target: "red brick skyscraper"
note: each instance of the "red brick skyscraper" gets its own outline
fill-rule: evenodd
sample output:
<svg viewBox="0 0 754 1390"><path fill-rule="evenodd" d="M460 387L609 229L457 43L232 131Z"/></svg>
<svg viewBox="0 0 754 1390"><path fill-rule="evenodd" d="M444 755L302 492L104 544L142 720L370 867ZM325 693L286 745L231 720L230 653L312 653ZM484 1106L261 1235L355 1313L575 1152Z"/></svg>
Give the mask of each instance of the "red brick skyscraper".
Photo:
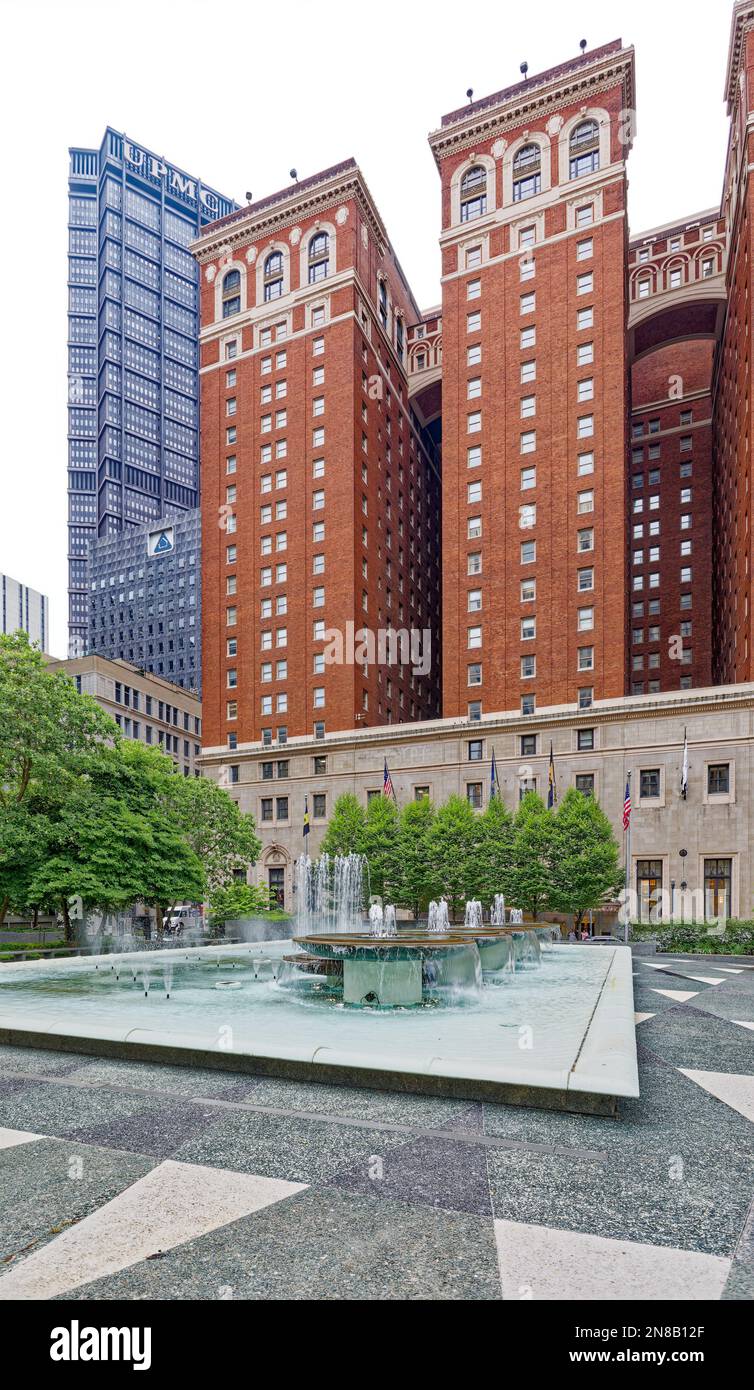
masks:
<svg viewBox="0 0 754 1390"><path fill-rule="evenodd" d="M340 729L431 718L439 715L439 529L440 477L434 447L409 408L406 370L407 330L420 316L359 168L349 160L218 221L193 247L201 268L203 616L205 744L230 747ZM335 628L347 639L349 630L431 629L434 656L429 674L415 675L413 665L360 659L327 664L325 633Z"/></svg>
<svg viewBox="0 0 754 1390"><path fill-rule="evenodd" d="M430 140L442 181L443 372L443 711L446 716L581 703L625 693L627 373L626 332L626 159L630 146L634 97L634 52L617 41L447 115Z"/></svg>

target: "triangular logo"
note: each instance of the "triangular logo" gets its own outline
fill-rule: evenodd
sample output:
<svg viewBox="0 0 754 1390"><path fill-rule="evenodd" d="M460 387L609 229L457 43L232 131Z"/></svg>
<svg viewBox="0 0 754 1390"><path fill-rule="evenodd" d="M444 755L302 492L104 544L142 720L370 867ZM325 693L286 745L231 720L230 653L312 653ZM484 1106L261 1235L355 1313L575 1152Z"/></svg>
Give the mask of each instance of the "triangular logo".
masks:
<svg viewBox="0 0 754 1390"><path fill-rule="evenodd" d="M166 532L162 532L157 543L154 547L154 555L171 551L173 547L172 543Z"/></svg>

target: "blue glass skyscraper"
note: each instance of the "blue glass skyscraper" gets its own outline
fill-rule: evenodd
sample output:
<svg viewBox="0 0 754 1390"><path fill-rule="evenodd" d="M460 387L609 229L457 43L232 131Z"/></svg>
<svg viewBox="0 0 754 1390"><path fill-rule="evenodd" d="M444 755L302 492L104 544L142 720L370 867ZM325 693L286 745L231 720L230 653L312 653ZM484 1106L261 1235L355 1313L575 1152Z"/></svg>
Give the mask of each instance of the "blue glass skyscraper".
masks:
<svg viewBox="0 0 754 1390"><path fill-rule="evenodd" d="M69 204L68 400L69 656L82 655L89 649L90 587L88 564L90 544L197 508L199 499L198 267L187 247L204 225L234 210L234 202L109 127L99 149L70 149Z"/></svg>

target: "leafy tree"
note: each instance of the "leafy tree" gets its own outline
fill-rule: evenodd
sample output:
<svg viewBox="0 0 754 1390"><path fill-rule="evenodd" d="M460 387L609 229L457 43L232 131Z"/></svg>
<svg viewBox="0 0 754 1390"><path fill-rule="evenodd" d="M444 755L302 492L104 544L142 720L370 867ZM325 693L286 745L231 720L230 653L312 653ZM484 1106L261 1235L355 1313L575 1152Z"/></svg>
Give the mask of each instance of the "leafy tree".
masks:
<svg viewBox="0 0 754 1390"><path fill-rule="evenodd" d="M75 789L83 760L106 742L117 744L120 737L118 727L90 696L78 694L74 684L63 672L51 673L38 649L30 644L27 634L18 632L10 636L0 636L0 814L4 823L0 835L0 924L11 904L21 910L19 869L23 861L30 871L33 846L43 844L45 826L34 823L38 814L45 814L44 802L35 806L35 793L41 789L62 797ZM12 811L23 807L23 814Z"/></svg>
<svg viewBox="0 0 754 1390"><path fill-rule="evenodd" d="M343 793L335 802L321 847L321 853L327 853L331 855L343 855L362 852L363 835L366 816L365 810L355 796L349 793Z"/></svg>
<svg viewBox="0 0 754 1390"><path fill-rule="evenodd" d="M270 910L270 891L262 885L249 885L245 883L236 882L228 885L216 887L211 891L209 900L210 916L213 926L219 926L230 920L235 920Z"/></svg>
<svg viewBox="0 0 754 1390"><path fill-rule="evenodd" d="M478 821L481 842L479 848L479 894L484 903L490 904L497 892L507 893L507 888L514 832L512 816L500 797L496 796L491 799L487 808Z"/></svg>
<svg viewBox="0 0 754 1390"><path fill-rule="evenodd" d="M551 894L551 865L553 829L553 816L536 793L527 791L521 802L515 818L508 871L506 878L506 896L510 903L530 912L535 919L549 906Z"/></svg>
<svg viewBox="0 0 754 1390"><path fill-rule="evenodd" d="M397 840L397 881L395 887L395 894L398 904L410 908L417 918L432 896L439 896L440 890L437 878L430 860L430 834L435 818L435 812L428 798L423 797L416 801L408 802L400 812Z"/></svg>
<svg viewBox="0 0 754 1390"><path fill-rule="evenodd" d="M455 920L465 899L475 896L480 883L478 857L480 834L478 821L467 800L459 796L451 796L436 814L428 835L429 862L440 891L447 898L451 915Z"/></svg>
<svg viewBox="0 0 754 1390"><path fill-rule="evenodd" d="M255 823L252 815L242 813L238 805L221 786L208 778L188 778L174 777L171 783L169 800L174 807L188 845L202 863L209 893L232 884L236 871L249 869L257 860L261 851L261 843L255 832Z"/></svg>
<svg viewBox="0 0 754 1390"><path fill-rule="evenodd" d="M398 879L397 845L398 841L398 813L394 800L382 795L371 799L368 805L360 839L355 848L366 857L369 868L368 884L371 894L392 900Z"/></svg>
<svg viewBox="0 0 754 1390"><path fill-rule="evenodd" d="M620 862L620 851L608 819L594 798L584 796L574 788L570 788L560 804L553 821L550 871L552 907L559 911L573 913L576 927L580 926L586 912L598 906L608 897L618 892L623 882L623 872Z"/></svg>

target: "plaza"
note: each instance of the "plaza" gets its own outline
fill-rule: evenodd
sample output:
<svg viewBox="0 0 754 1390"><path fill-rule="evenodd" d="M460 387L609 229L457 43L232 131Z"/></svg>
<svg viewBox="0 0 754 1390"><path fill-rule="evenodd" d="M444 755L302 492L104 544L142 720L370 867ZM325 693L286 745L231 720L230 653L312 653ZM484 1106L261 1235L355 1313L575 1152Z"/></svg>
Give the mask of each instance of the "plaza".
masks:
<svg viewBox="0 0 754 1390"><path fill-rule="evenodd" d="M0 1298L320 1300L750 1300L754 1295L754 1244L751 1035L754 1025L754 966L742 962L636 956L634 982L641 1098L622 1101L617 1119L486 1103L322 1085L96 1057L90 1054L1 1046L0 1195L3 1237Z"/></svg>

